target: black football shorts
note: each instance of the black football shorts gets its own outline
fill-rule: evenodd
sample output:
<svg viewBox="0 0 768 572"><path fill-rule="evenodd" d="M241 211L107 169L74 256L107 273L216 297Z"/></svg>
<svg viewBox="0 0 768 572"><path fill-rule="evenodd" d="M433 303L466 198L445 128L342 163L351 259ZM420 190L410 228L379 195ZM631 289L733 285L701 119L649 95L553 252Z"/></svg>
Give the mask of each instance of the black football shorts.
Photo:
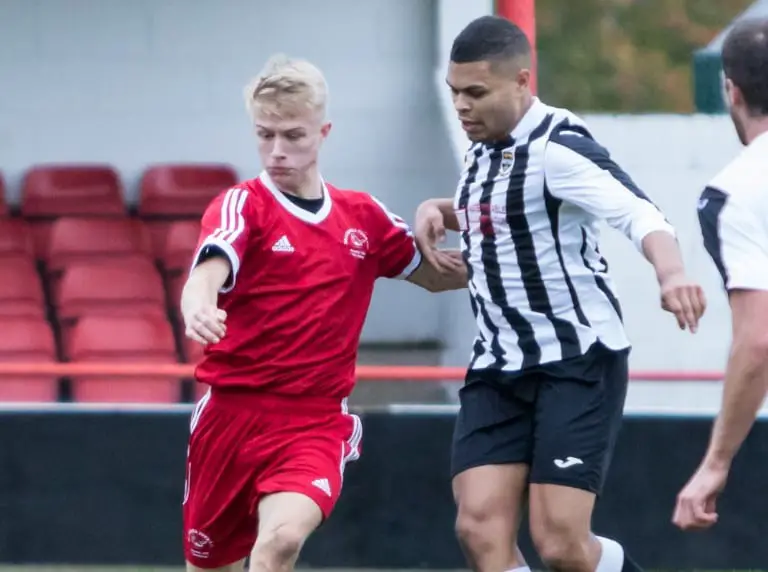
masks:
<svg viewBox="0 0 768 572"><path fill-rule="evenodd" d="M628 382L628 350L612 351L598 344L569 369L567 362L559 362L556 375L544 368L503 382L478 369L468 372L467 383L460 391L460 409L454 431L451 468L452 476L477 466L520 463L530 465L530 483L557 484L582 489L599 494L603 486L621 423Z"/></svg>

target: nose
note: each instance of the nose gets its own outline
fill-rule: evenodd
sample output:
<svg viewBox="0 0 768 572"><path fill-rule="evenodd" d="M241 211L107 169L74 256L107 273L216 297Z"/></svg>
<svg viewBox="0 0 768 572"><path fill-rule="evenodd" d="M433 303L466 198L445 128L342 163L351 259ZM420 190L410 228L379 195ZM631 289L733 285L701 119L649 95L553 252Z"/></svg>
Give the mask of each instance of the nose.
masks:
<svg viewBox="0 0 768 572"><path fill-rule="evenodd" d="M278 137L279 138L275 138L270 155L273 159L278 160L282 160L286 158L285 144L284 140Z"/></svg>
<svg viewBox="0 0 768 572"><path fill-rule="evenodd" d="M471 111L471 106L467 98L461 94L459 94L454 96L453 101L455 110L459 113L465 113Z"/></svg>

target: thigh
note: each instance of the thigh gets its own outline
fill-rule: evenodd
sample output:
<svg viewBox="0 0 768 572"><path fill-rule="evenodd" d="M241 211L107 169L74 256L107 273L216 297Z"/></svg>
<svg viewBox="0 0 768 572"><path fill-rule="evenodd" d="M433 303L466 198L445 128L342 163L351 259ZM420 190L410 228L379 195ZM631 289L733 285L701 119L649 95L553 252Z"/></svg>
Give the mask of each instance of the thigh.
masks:
<svg viewBox="0 0 768 572"><path fill-rule="evenodd" d="M358 416L340 413L327 416L302 418L296 416L289 421L282 417L277 417L272 421L280 426L271 445L273 449L269 466L259 473L258 478L254 483L253 508L255 512L266 497L280 493L297 493L310 500L318 507L323 520L331 515L341 493L346 466L359 458L362 444L362 424Z"/></svg>
<svg viewBox="0 0 768 572"><path fill-rule="evenodd" d="M517 464L529 465L532 459L534 406L532 398L524 398L521 389L523 381L514 388L482 382L475 382L464 386L459 392L460 408L456 421L453 436L451 462L451 476L455 478L465 471L478 467Z"/></svg>
<svg viewBox="0 0 768 572"><path fill-rule="evenodd" d="M608 352L596 359L599 375L589 379L542 378L536 405L535 424L535 435L530 483L559 485L582 490L597 495L601 492L621 424L628 380L628 361L626 352Z"/></svg>
<svg viewBox="0 0 768 572"><path fill-rule="evenodd" d="M250 512L252 484L257 467L242 463L241 453L250 435L258 430L257 422L252 415L219 408L214 404L207 404L193 419L188 449L187 470L183 505L184 551L188 564L203 569L223 568L241 562L249 553L256 536L256 516Z"/></svg>

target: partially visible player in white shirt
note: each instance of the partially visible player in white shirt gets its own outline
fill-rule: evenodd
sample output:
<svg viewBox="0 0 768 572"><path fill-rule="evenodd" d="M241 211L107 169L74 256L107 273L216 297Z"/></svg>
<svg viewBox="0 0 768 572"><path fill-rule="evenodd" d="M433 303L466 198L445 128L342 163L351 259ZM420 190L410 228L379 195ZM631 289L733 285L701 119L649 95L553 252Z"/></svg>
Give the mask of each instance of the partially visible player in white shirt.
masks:
<svg viewBox="0 0 768 572"><path fill-rule="evenodd" d="M716 499L725 486L733 458L751 429L768 390L768 18L739 22L729 34L723 46L722 57L730 113L740 140L745 148L729 165L712 180L700 197L698 211L705 246L722 277L731 308L733 338L725 375L722 405L714 425L709 445L701 465L679 495L673 517L673 523L684 530L708 528L717 522Z"/></svg>

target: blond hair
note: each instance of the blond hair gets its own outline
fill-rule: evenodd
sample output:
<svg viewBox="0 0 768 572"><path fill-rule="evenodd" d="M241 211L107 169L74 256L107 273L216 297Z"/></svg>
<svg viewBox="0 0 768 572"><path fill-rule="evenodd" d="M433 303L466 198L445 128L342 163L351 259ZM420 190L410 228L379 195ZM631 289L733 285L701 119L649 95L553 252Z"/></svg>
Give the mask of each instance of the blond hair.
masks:
<svg viewBox="0 0 768 572"><path fill-rule="evenodd" d="M246 108L252 119L260 109L279 116L293 113L303 107L319 111L325 116L328 94L327 83L321 71L313 64L305 60L291 58L282 54L271 56L262 71L245 88Z"/></svg>

